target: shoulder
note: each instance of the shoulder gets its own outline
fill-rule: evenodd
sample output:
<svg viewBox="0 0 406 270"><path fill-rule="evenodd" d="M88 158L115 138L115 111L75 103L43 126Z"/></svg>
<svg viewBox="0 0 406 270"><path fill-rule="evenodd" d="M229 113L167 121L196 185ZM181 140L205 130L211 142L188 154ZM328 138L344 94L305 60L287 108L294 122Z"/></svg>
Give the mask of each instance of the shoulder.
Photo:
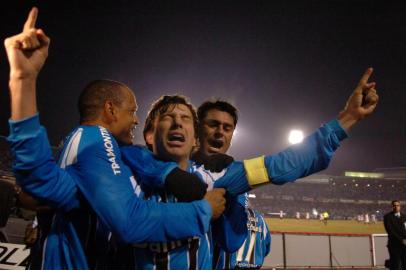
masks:
<svg viewBox="0 0 406 270"><path fill-rule="evenodd" d="M72 155L77 156L78 161L80 160L87 159L90 157L98 157L107 155L108 157L117 156L121 156L120 151L118 144L110 132L106 128L99 126L79 126L69 134L67 138L64 143L64 155L69 154L71 157Z"/></svg>
<svg viewBox="0 0 406 270"><path fill-rule="evenodd" d="M104 148L116 151L120 148L119 147L116 141L110 132L105 128L101 126L81 126L76 130L82 134L80 134L81 138L81 144L85 147L94 150L94 148Z"/></svg>
<svg viewBox="0 0 406 270"><path fill-rule="evenodd" d="M390 212L384 215L384 219L392 218L394 216L392 212Z"/></svg>

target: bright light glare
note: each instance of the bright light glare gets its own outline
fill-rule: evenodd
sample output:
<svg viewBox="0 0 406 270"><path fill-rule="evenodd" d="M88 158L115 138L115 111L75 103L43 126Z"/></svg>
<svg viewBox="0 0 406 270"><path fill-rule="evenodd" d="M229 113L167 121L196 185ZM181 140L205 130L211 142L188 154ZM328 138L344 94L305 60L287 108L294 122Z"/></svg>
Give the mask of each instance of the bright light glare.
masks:
<svg viewBox="0 0 406 270"><path fill-rule="evenodd" d="M239 128L236 127L233 132L233 139L238 137L238 136L240 132Z"/></svg>
<svg viewBox="0 0 406 270"><path fill-rule="evenodd" d="M295 144L300 143L303 141L304 136L302 131L300 130L291 130L289 134L288 140L291 144Z"/></svg>

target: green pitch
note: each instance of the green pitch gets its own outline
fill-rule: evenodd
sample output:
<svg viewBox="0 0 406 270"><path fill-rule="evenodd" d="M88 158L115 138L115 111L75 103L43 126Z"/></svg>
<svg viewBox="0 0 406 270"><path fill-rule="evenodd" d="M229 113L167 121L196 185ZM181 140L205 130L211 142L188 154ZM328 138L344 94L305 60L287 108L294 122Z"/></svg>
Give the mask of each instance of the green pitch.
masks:
<svg viewBox="0 0 406 270"><path fill-rule="evenodd" d="M378 222L375 224L368 224L360 223L356 221L334 220L329 220L325 226L323 222L317 220L291 219L265 218L266 221L271 231L294 232L301 232L324 233L344 233L353 234L369 234L386 233L382 222Z"/></svg>

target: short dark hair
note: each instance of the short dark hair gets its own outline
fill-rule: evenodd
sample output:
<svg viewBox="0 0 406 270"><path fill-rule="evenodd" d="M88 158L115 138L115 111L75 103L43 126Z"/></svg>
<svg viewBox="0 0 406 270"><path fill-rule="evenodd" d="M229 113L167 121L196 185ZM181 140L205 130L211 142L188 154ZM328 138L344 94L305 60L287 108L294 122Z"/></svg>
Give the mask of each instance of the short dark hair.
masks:
<svg viewBox="0 0 406 270"><path fill-rule="evenodd" d="M197 112L199 121L201 124L207 115L208 111L212 110L213 109L229 113L233 118L234 120L234 125L235 127L238 121L238 111L235 106L228 102L223 100L218 99L216 100L209 100L200 105Z"/></svg>
<svg viewBox="0 0 406 270"><path fill-rule="evenodd" d="M394 206L392 205L396 202L400 203L400 201L398 200L392 200L391 205Z"/></svg>
<svg viewBox="0 0 406 270"><path fill-rule="evenodd" d="M156 101L152 104L149 112L148 112L143 131L144 139L146 142L146 133L153 129L153 123L157 117L166 112L173 106L181 104L186 106L190 111L192 115L195 133L195 139L197 136L198 120L195 107L188 101L187 97L180 95L163 95ZM147 145L151 150L151 146L147 144Z"/></svg>
<svg viewBox="0 0 406 270"><path fill-rule="evenodd" d="M96 119L100 111L103 107L105 102L110 100L114 105L119 105L124 101L125 97L122 90L126 88L129 89L125 84L116 81L104 79L100 79L91 82L84 88L79 97L78 104L78 108L80 116L80 122L90 121Z"/></svg>

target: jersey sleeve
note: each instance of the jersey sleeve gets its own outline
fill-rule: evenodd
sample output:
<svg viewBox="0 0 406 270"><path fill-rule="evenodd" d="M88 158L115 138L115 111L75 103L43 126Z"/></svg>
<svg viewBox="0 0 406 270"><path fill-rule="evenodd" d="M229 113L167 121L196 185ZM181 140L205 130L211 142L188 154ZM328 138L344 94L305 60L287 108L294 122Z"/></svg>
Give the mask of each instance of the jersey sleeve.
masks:
<svg viewBox="0 0 406 270"><path fill-rule="evenodd" d="M92 127L84 130L79 147L79 155L75 164L80 172L80 179L77 184L81 192L100 218L115 235L124 242L131 243L137 243L151 241L169 241L194 236L202 236L208 231L211 217L211 208L206 199L190 203L160 203L140 199L137 195L139 188L129 168L123 163L118 145L107 130L101 127Z"/></svg>
<svg viewBox="0 0 406 270"><path fill-rule="evenodd" d="M52 156L51 150L45 129L39 123L39 117L38 114L34 116L20 121L15 121L9 120L10 133L8 140L11 150L11 154L13 159L12 168L18 184L28 193L39 199L49 203L52 207L68 210L75 208L79 206L79 202L75 195L77 190L73 176L58 168Z"/></svg>
<svg viewBox="0 0 406 270"><path fill-rule="evenodd" d="M154 188L160 188L164 187L165 180L169 173L179 166L174 162L166 162L158 160L146 147L139 145L135 145L131 146L125 146L121 147L121 150L123 161L129 166L136 177L138 182L149 187Z"/></svg>
<svg viewBox="0 0 406 270"><path fill-rule="evenodd" d="M212 224L213 239L214 243L222 248L225 252L232 253L238 250L241 246L248 235L247 222L246 203L246 193L238 196L227 196L227 205L226 209L220 217L219 219L215 220Z"/></svg>
<svg viewBox="0 0 406 270"><path fill-rule="evenodd" d="M216 187L225 187L230 194L241 194L264 184L284 184L288 182L292 182L298 179L320 171L326 168L331 160L335 151L340 145L340 141L348 136L337 120L333 120L318 129L312 134L305 138L302 143L292 146L275 155L263 156L241 162L235 161L229 166L225 175L216 181Z"/></svg>

